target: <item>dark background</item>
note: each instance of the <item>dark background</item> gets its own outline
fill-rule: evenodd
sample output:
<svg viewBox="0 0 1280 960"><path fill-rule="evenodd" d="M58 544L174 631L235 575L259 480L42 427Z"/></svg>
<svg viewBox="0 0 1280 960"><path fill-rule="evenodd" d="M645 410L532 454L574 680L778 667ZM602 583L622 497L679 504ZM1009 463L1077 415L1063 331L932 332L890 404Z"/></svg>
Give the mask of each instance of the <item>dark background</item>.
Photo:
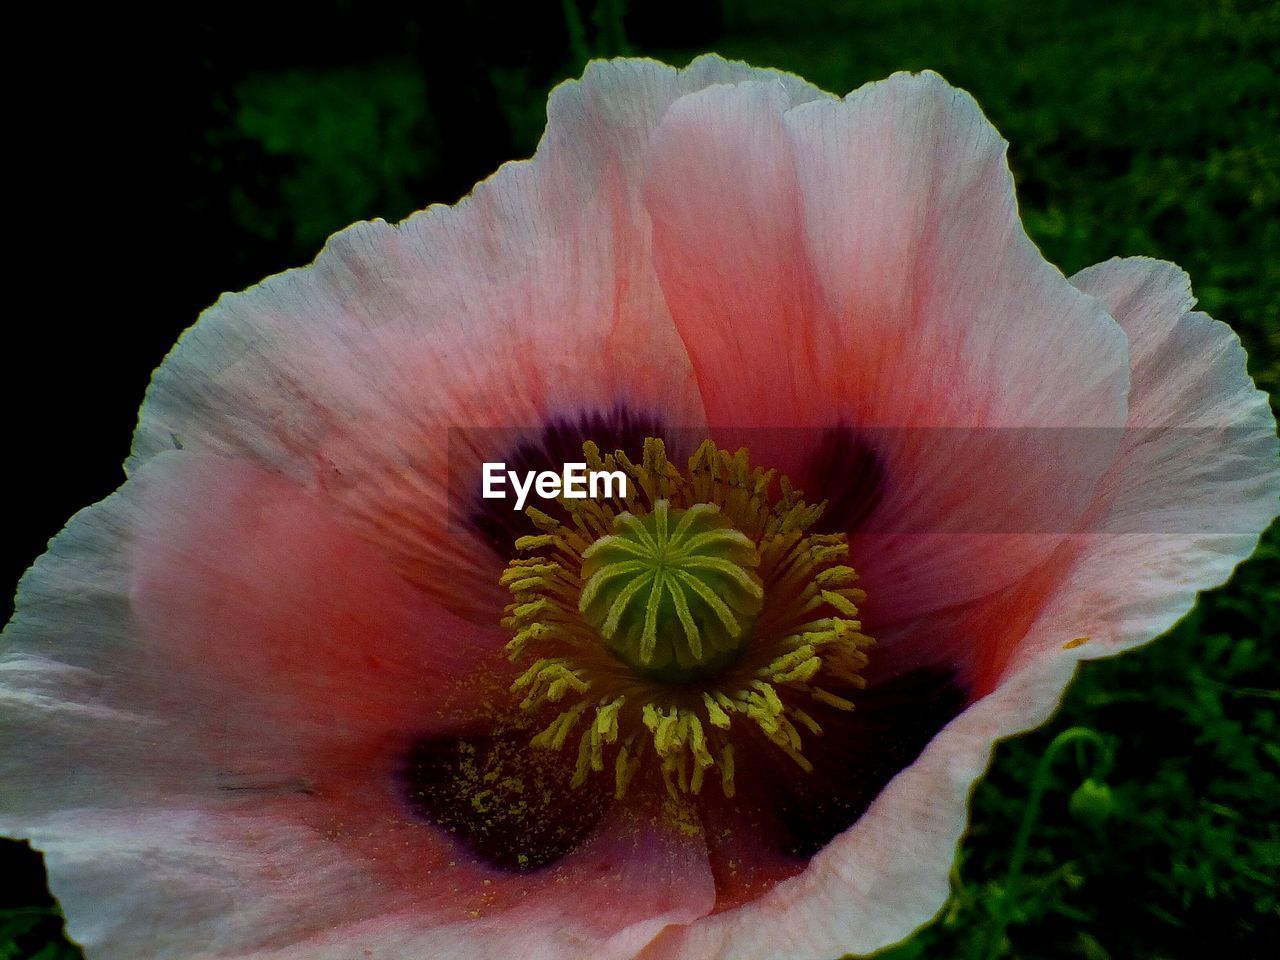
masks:
<svg viewBox="0 0 1280 960"><path fill-rule="evenodd" d="M1166 257L1189 269L1203 308L1237 328L1251 354L1251 372L1274 396L1280 376L1280 7L1276 3L1176 0L1021 3L1014 0L749 2L540 0L517 4L321 2L222 6L194 17L53 9L13 41L28 59L10 92L11 230L19 256L10 274L0 380L8 423L5 469L10 488L0 581L13 584L70 514L116 488L146 380L182 330L219 294L312 259L329 233L358 218L398 219L430 202L453 202L505 160L530 155L542 129L547 91L594 56L631 52L682 64L704 50L791 70L839 94L898 69L932 68L973 93L1008 140L1026 225L1047 256L1069 273L1115 254ZM894 957L1118 958L1256 957L1279 941L1280 793L1277 537L1272 533L1257 556L1160 644L1114 662L1088 665L1052 725L1001 748L993 772L979 788L951 902L939 921L893 953ZM59 921L44 893L40 859L15 843L0 848L0 959L76 956L55 940ZM1038 782L1044 792L1020 876L1008 877L1014 835L1027 810L1040 755L1063 730L1081 725L1101 736L1108 762L1098 771L1088 743L1062 750ZM1106 788L1078 788L1092 773Z"/></svg>

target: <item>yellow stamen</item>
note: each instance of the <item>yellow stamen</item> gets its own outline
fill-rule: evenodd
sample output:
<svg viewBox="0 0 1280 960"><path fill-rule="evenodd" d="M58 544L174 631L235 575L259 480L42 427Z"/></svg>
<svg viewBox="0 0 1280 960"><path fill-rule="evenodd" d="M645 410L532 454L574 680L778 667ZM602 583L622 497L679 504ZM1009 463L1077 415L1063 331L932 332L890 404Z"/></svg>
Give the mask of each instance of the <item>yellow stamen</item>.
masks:
<svg viewBox="0 0 1280 960"><path fill-rule="evenodd" d="M803 753L803 735L821 736L822 725L804 706L848 711L855 705L843 694L860 687L871 639L861 632L857 606L864 600L843 534L808 534L824 506L806 504L785 478L751 465L745 449L731 454L706 441L691 456L686 474L671 465L661 440L647 439L638 465L620 451L603 455L594 443L583 444L590 470L624 470L629 478L626 497L561 501L563 520L533 509L526 512L540 533L516 540L524 555L512 560L500 579L513 595L502 623L513 633L506 650L513 661L535 658L511 686L524 711L555 713L531 741L540 748L560 751L574 734L579 741L572 785L578 788L608 768L611 752L615 795L624 796L651 747L672 802L702 790L708 771L718 768L721 790L732 798L737 761L734 739L753 727L761 738L805 772L813 770Z"/></svg>

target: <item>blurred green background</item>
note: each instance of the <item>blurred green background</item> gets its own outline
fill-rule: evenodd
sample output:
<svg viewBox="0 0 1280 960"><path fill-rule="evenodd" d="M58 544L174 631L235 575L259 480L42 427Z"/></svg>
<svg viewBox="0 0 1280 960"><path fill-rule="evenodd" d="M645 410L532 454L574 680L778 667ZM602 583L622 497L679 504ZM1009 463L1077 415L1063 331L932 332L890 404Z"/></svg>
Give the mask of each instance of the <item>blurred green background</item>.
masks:
<svg viewBox="0 0 1280 960"><path fill-rule="evenodd" d="M327 2L298 6L228 8L172 25L163 61L117 64L138 74L141 99L112 98L112 119L146 132L119 148L129 190L116 204L163 217L149 245L128 248L147 291L137 324L122 332L129 359L113 367L100 431L112 470L92 475L21 530L14 577L73 509L113 489L145 378L181 329L221 292L311 259L329 233L359 218L398 219L432 201L453 202L504 160L530 155L542 130L547 91L594 56L640 53L681 65L705 50L795 72L839 94L897 70L931 68L972 92L1007 139L1026 226L1047 257L1068 273L1113 255L1147 255L1176 261L1190 272L1203 309L1236 327L1249 350L1252 375L1274 395L1280 387L1280 5L1259 2L902 0L636 2L543 0L516 5ZM1086 665L1056 719L1041 731L1000 746L994 767L974 796L973 824L955 872L953 898L936 922L887 955L893 958L1247 958L1271 956L1280 940L1280 724L1280 548L1274 527L1257 556L1161 642L1124 658ZM43 890L38 858L16 843L0 848L0 870L20 880L0 903L0 960L79 956L59 935L60 919Z"/></svg>

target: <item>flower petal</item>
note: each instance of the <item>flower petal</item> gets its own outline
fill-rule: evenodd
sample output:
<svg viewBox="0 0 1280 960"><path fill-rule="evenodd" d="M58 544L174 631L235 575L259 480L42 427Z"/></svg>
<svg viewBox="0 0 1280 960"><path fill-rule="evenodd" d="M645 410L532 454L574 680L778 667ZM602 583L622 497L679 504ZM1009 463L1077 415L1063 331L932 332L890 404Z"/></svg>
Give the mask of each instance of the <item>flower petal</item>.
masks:
<svg viewBox="0 0 1280 960"><path fill-rule="evenodd" d="M758 82L713 87L679 99L663 117L648 151L644 198L654 223L654 259L671 312L692 357L710 422L717 432L747 425L779 428L753 450L759 460L789 471L809 492L823 496L847 478L808 475L802 453L818 449L825 429L845 427L872 450L881 479L877 502L853 546L875 616L887 623L978 597L1014 582L1049 555L1091 502L1094 486L1111 461L1125 417L1128 364L1125 336L1097 302L1075 290L1034 248L1020 226L1003 141L967 95L928 74L896 76L836 100L792 106L777 85Z"/></svg>
<svg viewBox="0 0 1280 960"><path fill-rule="evenodd" d="M1133 345L1133 378L1129 424L1117 462L1105 477L1085 533L1072 539L1074 559L1069 577L1055 593L1055 602L1035 628L1047 647L1056 642L1065 623L1092 640L1082 648L1082 656L1105 656L1144 642L1164 632L1191 609L1197 592L1223 583L1237 564L1253 553L1260 535L1280 507L1280 468L1275 419L1264 392L1256 388L1246 370L1244 349L1230 327L1194 310L1188 276L1172 264L1144 258L1114 259L1078 273L1071 281L1101 301L1121 322Z"/></svg>
<svg viewBox="0 0 1280 960"><path fill-rule="evenodd" d="M506 693L504 634L470 625L428 603L367 544L325 514L321 501L287 481L245 463L186 452L152 457L114 497L78 516L24 582L0 663L0 722L6 737L0 764L0 831L29 837L46 855L52 890L61 899L71 933L95 958L190 957L195 944L209 957L346 957L375 946L387 957L416 958L434 944L433 956L515 955L526 938L531 956L630 956L667 922L686 922L710 910L715 892L701 839L662 828L634 806L614 809L611 823L547 869L519 875L491 867L450 836L416 816L404 792L400 767L416 734L463 729ZM595 899L611 908L583 911Z"/></svg>
<svg viewBox="0 0 1280 960"><path fill-rule="evenodd" d="M521 440L494 428L540 429L547 423L606 415L622 406L642 418L658 414L669 424L699 429L705 420L691 369L652 272L647 216L638 201L637 164L656 120L682 92L746 76L779 76L795 103L821 95L800 80L704 56L681 72L649 60L592 63L582 80L562 84L551 96L545 135L533 160L507 164L454 207L436 205L398 224L359 223L333 236L313 265L279 274L242 293L223 296L182 339L154 376L135 439L131 468L164 450L192 446L252 459L323 493L355 529L387 549L399 570L451 608L477 619L490 619L503 601L495 586L499 563L465 524L451 523L447 476L479 491L482 460L502 460Z"/></svg>
<svg viewBox="0 0 1280 960"><path fill-rule="evenodd" d="M317 761L330 771L367 762L392 739L423 731L456 729L489 702L505 639L500 630L479 628L430 604L367 545L325 515L313 497L247 464L187 453L156 457L114 496L77 516L23 581L13 622L6 628L0 691L14 748L5 751L7 810L131 802L157 804L198 793L226 796L244 789L303 790L314 787Z"/></svg>
<svg viewBox="0 0 1280 960"><path fill-rule="evenodd" d="M1254 549L1260 532L1276 514L1280 486L1275 419L1246 373L1243 352L1230 328L1192 311L1186 275L1168 263L1139 259L1110 261L1072 279L1114 313L1133 342L1132 428L1124 433L1122 456L1105 478L1081 533L1071 537L1031 577L999 596L902 628L958 630L985 636L977 677L982 697L937 734L918 760L893 779L861 819L814 858L806 872L783 882L755 902L665 934L643 955L648 960L724 955L745 958L816 958L875 951L906 936L940 909L948 894L947 872L965 825L969 791L986 767L994 741L1036 727L1052 714L1080 659L1108 654L1154 638L1190 609L1197 590L1216 586Z"/></svg>
<svg viewBox="0 0 1280 960"><path fill-rule="evenodd" d="M800 188L783 115L792 105L784 87L777 82L757 81L717 86L680 98L664 115L650 143L645 170L644 199L653 221L655 265L674 318L690 349L714 426L800 426L823 401L824 382L814 376L822 346L810 266L802 236Z"/></svg>
<svg viewBox="0 0 1280 960"><path fill-rule="evenodd" d="M985 771L996 739L1044 722L1052 712L1075 666L1070 657L1041 663L1007 679L1000 690L966 710L937 735L917 761L892 780L860 820L815 856L804 873L782 882L756 901L705 919L689 927L669 928L641 957L645 960L688 960L713 956L749 960L824 960L833 956L870 954L900 940L936 914L950 893L949 874L966 823L968 796L976 779Z"/></svg>
<svg viewBox="0 0 1280 960"><path fill-rule="evenodd" d="M613 409L618 402L700 421L700 406L685 357L650 272L646 232L616 145L652 106L646 75L660 72L635 63L595 72L625 75L637 117L605 113L594 75L562 89L552 100L547 134L533 161L508 164L455 207L435 206L394 227L381 222L358 224L334 236L313 265L278 275L243 293L223 296L184 337L156 373L142 413L131 466L175 445L242 455L323 492L363 534L386 547L405 574L446 602L483 618L501 607L495 559L447 522L448 431L539 425L556 416ZM445 569L451 573L448 590L439 581Z"/></svg>
<svg viewBox="0 0 1280 960"><path fill-rule="evenodd" d="M448 850L418 863L418 887L413 898L387 888L384 869L350 858L337 842L289 817L269 814L211 815L209 811L171 808L145 813L113 810L71 811L33 821L30 828L55 879L53 888L69 918L68 931L95 960L214 960L344 960L368 955L393 960L466 960L479 956L574 960L585 956L629 960L667 924L688 922L710 910L714 894L700 841L634 822L611 825L605 842L592 846L547 873L515 882L501 874L484 875L448 859ZM403 832L385 837L388 842L405 839Z"/></svg>

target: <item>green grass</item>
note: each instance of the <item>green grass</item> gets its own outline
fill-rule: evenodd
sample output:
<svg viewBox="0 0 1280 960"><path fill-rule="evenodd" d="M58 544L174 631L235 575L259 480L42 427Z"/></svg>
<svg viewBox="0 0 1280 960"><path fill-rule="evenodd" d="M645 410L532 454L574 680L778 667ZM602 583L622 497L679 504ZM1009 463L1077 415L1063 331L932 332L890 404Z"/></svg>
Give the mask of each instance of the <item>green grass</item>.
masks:
<svg viewBox="0 0 1280 960"><path fill-rule="evenodd" d="M1250 370L1274 397L1280 385L1280 101L1280 7L1272 3L1109 0L1097 3L870 0L808 4L752 1L728 4L714 49L726 55L795 71L830 90L843 92L896 70L931 68L973 93L1008 140L1025 222L1046 256L1068 273L1114 255L1147 255L1174 260L1189 270L1203 308L1236 328L1250 352ZM1003 745L973 799L973 822L954 873L954 894L939 919L886 957L1120 960L1261 956L1280 939L1280 809L1280 656L1280 533L1273 527L1258 555L1165 638L1124 658L1085 665L1056 718L1043 730ZM421 174L435 163L433 118L403 57L363 64L256 71L238 83L231 106L214 115L207 143L268 158L250 199L234 175L207 178L210 196L227 204L245 245L270 244L280 266L308 260L324 234L362 216L400 217L412 209ZM494 62L490 76L518 154L532 151L547 90L525 63ZM0 911L0 960L76 956L56 941L56 915ZM1044 791L1012 889L1008 868L1041 758L1064 730L1093 731L1059 751L1040 784ZM702 51L679 45L639 50L679 63ZM567 46L561 75L576 71Z"/></svg>

